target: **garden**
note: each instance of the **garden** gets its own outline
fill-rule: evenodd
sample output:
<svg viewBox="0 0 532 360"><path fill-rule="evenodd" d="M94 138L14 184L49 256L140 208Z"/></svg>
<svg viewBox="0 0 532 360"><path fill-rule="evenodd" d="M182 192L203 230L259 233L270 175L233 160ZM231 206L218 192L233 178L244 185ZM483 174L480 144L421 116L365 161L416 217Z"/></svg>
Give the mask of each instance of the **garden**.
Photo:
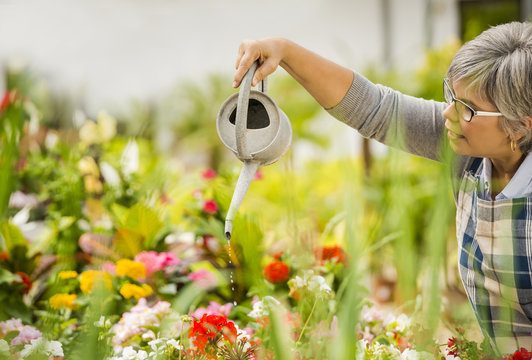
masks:
<svg viewBox="0 0 532 360"><path fill-rule="evenodd" d="M204 86L187 82L159 102L134 103L128 113L112 114L102 109L98 114L86 114L64 95L54 93L38 75L24 70L6 71L7 88L0 101L0 359L236 359L463 359L530 359L532 354L522 348L511 354L498 354L483 339L458 277L453 202L449 172L453 157L447 148L440 164L392 150L381 156L355 156L332 159L297 158L291 150L277 163L259 169L234 222L232 239L224 237L224 223L241 165L217 137L215 123L217 110L232 92L229 77L214 74ZM310 126L323 112L293 80L278 75L271 83L270 93L292 122L294 144L302 141L317 149L326 149L333 140L322 130ZM444 48L428 52L424 66L411 75L408 89L401 88L400 76L393 71L384 74L368 68L369 78L419 96L441 100L441 78L458 44L450 44ZM175 135L173 148L161 150L157 136L162 119L171 119L169 130Z"/></svg>

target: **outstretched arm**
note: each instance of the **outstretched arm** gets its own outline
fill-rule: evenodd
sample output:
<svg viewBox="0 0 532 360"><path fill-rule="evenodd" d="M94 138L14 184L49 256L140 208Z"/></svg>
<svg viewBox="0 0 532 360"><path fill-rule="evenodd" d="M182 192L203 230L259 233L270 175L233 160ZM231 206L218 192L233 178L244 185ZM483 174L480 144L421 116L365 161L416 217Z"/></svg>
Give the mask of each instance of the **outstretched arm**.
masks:
<svg viewBox="0 0 532 360"><path fill-rule="evenodd" d="M275 71L279 65L283 68L311 94L321 106L327 109L334 107L344 98L353 81L353 72L348 69L322 57L315 53L291 41L280 38L267 38L259 40L249 40L241 42L236 63L236 71L234 77L233 87L238 87L243 77L254 61L259 60L259 64L252 82L253 86Z"/></svg>

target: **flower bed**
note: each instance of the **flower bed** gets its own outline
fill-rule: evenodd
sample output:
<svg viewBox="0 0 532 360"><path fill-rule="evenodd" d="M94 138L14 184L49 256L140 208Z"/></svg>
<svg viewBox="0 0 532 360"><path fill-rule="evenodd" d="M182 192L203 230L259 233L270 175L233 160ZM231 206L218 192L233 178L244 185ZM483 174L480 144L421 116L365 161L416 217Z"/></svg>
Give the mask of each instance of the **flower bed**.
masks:
<svg viewBox="0 0 532 360"><path fill-rule="evenodd" d="M380 229L379 211L369 207L357 218L337 206L345 194L335 190L343 173L337 170L335 179L327 179L328 173L304 173L297 181L307 180L298 190L283 182L288 175L275 166L258 174L256 196L250 194L235 225L231 244L224 240L223 222L236 176L236 168L221 174L209 168L176 171L175 160L153 155L153 143L142 139L131 140L116 135L116 120L103 111L96 121L87 120L71 141L67 132L44 130L44 136L27 133L21 146L23 117L39 116L28 100L10 92L1 99L0 118L12 121L15 127L3 128L2 140L18 128L18 140L1 146L4 170L11 175L3 178L4 214L0 223L0 358L31 359L341 359L486 359L490 358L531 359L526 348L511 354L496 354L488 346L469 341L465 332L457 329L448 341L435 341L439 327L432 327L423 308L411 307L408 315L393 310L393 302L378 306L367 289L369 254L377 248L384 255L387 243L397 235L387 235L363 248L350 237L350 224L363 223L366 228ZM291 215L279 209L305 209L305 215Z"/></svg>

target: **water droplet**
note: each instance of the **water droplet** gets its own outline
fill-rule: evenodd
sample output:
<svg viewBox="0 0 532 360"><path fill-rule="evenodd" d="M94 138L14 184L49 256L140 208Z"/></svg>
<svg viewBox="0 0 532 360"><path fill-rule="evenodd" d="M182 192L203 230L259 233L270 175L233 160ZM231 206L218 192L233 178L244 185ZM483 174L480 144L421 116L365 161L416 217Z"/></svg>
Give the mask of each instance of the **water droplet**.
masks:
<svg viewBox="0 0 532 360"><path fill-rule="evenodd" d="M235 290L233 276L232 263L231 256L232 258L231 250L231 246L230 241L231 240L227 239L227 246L229 258L230 278L231 285L231 289L233 294L233 299L235 296ZM233 305L236 306L237 306L237 302L235 301L233 301Z"/></svg>

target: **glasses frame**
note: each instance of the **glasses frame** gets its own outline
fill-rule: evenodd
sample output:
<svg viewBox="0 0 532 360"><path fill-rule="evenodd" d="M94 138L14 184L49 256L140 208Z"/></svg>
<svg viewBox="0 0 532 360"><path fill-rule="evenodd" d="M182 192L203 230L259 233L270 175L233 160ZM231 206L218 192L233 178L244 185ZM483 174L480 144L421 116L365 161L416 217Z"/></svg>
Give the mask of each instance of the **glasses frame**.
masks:
<svg viewBox="0 0 532 360"><path fill-rule="evenodd" d="M472 115L469 119L463 117L463 121L470 122L474 116L503 116L503 114L499 112L478 111L474 109L463 101L459 99L457 99L451 87L447 78L443 78L443 90L445 102L450 106L453 102L455 105L455 109L458 113L458 109L456 107L456 103L458 102L460 103L470 110ZM448 92L451 96L450 102L446 97L447 91L448 89Z"/></svg>

